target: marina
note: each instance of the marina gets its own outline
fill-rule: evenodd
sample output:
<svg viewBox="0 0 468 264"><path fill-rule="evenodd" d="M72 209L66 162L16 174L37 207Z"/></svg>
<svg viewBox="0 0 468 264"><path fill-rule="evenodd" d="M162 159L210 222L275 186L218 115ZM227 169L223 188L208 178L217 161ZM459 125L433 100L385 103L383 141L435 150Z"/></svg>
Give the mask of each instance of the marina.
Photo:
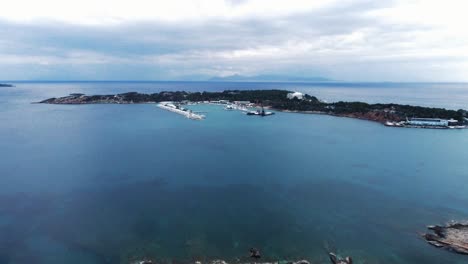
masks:
<svg viewBox="0 0 468 264"><path fill-rule="evenodd" d="M263 117L272 115L276 114L273 112L264 110L263 105L260 109L254 110L249 110L247 106L251 107L254 105L249 102L232 102L220 100L220 101L202 102L205 104L224 105L223 109L227 111L240 111L244 113L249 116L259 116ZM182 105L194 105L200 103L195 103L187 101L180 103L168 101L169 102L162 102L156 105L160 108L174 113L182 115L189 119L196 120L202 120L207 117L199 112L196 113L191 110L187 108L182 107Z"/></svg>
<svg viewBox="0 0 468 264"><path fill-rule="evenodd" d="M231 110L236 110L244 112L248 112L249 111L247 107L245 105L241 105L236 103L232 103L227 105L224 107L224 110L233 111Z"/></svg>

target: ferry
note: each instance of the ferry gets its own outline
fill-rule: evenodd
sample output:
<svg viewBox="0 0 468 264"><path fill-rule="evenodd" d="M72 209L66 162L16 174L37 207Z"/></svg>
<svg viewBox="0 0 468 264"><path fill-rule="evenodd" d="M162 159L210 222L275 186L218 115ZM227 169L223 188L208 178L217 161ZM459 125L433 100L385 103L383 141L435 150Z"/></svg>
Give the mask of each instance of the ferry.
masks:
<svg viewBox="0 0 468 264"><path fill-rule="evenodd" d="M466 125L460 125L457 120L452 119L446 120L447 119L429 118L412 118L405 121L396 122L388 121L384 123L385 126L394 127L420 128L444 129L462 129L466 128Z"/></svg>
<svg viewBox="0 0 468 264"><path fill-rule="evenodd" d="M246 112L246 115L250 115L263 116L261 117L273 115L276 113L272 112L267 111L267 113L262 106L262 109L261 110L251 111Z"/></svg>

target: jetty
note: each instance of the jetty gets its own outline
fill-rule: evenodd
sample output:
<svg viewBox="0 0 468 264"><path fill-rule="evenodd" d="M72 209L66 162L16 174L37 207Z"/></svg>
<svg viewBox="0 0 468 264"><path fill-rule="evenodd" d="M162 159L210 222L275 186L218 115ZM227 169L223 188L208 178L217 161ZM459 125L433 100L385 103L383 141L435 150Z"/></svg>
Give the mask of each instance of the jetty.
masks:
<svg viewBox="0 0 468 264"><path fill-rule="evenodd" d="M189 119L196 120L201 120L205 119L205 116L200 114L195 113L191 110L181 107L179 105L172 102L162 102L157 105L157 106L162 109L170 111L184 116Z"/></svg>

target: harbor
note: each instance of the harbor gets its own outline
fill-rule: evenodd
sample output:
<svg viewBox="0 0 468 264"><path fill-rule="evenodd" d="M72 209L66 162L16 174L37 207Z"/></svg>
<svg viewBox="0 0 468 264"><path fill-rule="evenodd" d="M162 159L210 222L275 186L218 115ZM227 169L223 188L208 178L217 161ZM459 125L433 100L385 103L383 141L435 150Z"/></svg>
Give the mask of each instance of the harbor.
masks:
<svg viewBox="0 0 468 264"><path fill-rule="evenodd" d="M236 101L232 102L225 100L220 100L216 101L194 102L188 101L184 101L179 103L170 101L166 102L162 102L157 105L159 108L179 114L184 116L189 119L196 120L202 120L207 117L198 112L196 113L191 110L187 108L182 107L182 105L209 104L224 106L223 109L227 111L239 111L243 113L248 116L258 116L263 117L272 115L276 114L273 112L264 110L263 106L259 109L251 110L252 108L256 108L256 105L248 101Z"/></svg>

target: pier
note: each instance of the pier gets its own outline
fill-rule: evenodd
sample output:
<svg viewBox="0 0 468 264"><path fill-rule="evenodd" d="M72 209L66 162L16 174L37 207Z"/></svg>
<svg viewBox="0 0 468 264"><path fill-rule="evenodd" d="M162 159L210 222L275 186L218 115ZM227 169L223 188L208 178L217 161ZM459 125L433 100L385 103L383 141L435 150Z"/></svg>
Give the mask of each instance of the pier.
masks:
<svg viewBox="0 0 468 264"><path fill-rule="evenodd" d="M202 120L206 117L204 115L193 113L191 110L179 107L179 106L171 102L162 102L157 105L157 106L162 109L170 111L184 116L187 118L194 120Z"/></svg>

